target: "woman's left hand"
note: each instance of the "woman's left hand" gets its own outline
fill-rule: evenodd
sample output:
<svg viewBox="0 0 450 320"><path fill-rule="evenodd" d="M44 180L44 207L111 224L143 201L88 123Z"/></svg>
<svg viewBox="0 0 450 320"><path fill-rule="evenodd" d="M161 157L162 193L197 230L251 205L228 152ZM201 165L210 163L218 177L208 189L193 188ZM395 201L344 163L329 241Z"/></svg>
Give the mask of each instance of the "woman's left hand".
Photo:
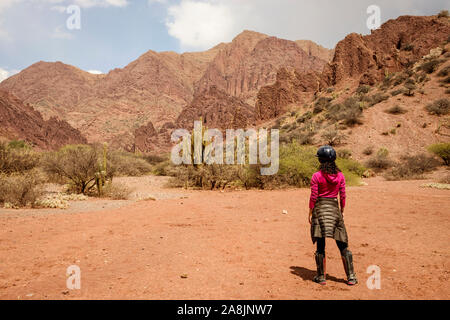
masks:
<svg viewBox="0 0 450 320"><path fill-rule="evenodd" d="M312 215L313 209L310 209L309 211L309 215L308 219L310 224L312 224Z"/></svg>

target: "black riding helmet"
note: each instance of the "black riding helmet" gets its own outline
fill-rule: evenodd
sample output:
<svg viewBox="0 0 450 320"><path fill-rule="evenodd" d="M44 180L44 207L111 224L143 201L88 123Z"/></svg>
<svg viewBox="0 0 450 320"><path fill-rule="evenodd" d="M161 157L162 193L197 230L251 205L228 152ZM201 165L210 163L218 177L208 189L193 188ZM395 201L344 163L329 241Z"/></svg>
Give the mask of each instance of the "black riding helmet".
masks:
<svg viewBox="0 0 450 320"><path fill-rule="evenodd" d="M316 158L317 156L320 163L333 162L336 160L336 151L330 146L326 145L321 147L317 150Z"/></svg>

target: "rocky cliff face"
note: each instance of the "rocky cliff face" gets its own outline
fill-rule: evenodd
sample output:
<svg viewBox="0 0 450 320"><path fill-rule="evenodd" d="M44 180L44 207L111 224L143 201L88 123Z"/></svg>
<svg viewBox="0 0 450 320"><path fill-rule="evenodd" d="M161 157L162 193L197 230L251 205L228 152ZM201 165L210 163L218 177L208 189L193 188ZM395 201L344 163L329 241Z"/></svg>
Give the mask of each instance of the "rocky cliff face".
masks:
<svg viewBox="0 0 450 320"><path fill-rule="evenodd" d="M183 128L192 129L194 122L202 119L204 125L210 129L245 128L254 125L255 121L254 113L254 109L251 105L247 104L240 99L232 96L214 86L196 95L191 103L187 107L183 109L176 122L176 127Z"/></svg>
<svg viewBox="0 0 450 320"><path fill-rule="evenodd" d="M11 94L4 91L0 90L0 136L12 139L18 139L25 140L37 147L41 149L56 149L67 144L72 144L87 143L87 139L82 136L80 132L72 127L66 122L53 117L48 120L44 120L41 114L30 106L25 104L16 97Z"/></svg>
<svg viewBox="0 0 450 320"><path fill-rule="evenodd" d="M332 61L325 66L322 73L307 73L297 70L289 72L285 69L279 70L275 84L263 87L257 95L256 108L257 119L262 120L272 119L285 112L286 106L292 103L300 104L304 102L302 98L304 92L316 93L327 88L346 83L350 86L363 84L372 85L382 80L385 76L412 66L418 60L432 49L447 41L450 33L450 24L448 18L403 16L395 20L388 21L370 35L364 36L354 33L349 35L337 44Z"/></svg>
<svg viewBox="0 0 450 320"><path fill-rule="evenodd" d="M368 84L372 85L383 78L387 74L399 71L411 65L420 58L429 53L430 49L434 48L446 41L450 33L450 24L448 18L439 18L435 16L428 17L402 16L395 20L388 20L380 29L373 31L371 35L364 36L357 34L350 34L336 46L334 58L324 71L324 79L331 85L335 85L350 78L359 79L360 84Z"/></svg>
<svg viewBox="0 0 450 320"><path fill-rule="evenodd" d="M306 52L309 56L318 58L327 62L331 62L334 56L334 49L328 49L321 46L310 40L298 40L296 41L295 41L298 46Z"/></svg>
<svg viewBox="0 0 450 320"><path fill-rule="evenodd" d="M306 92L319 92L326 84L322 79L320 73L301 73L296 70L285 68L278 70L276 82L272 85L262 87L257 96L257 101L255 105L256 120L267 120L276 118L286 112L286 108L289 104L296 103L301 103L309 96L304 94Z"/></svg>
<svg viewBox="0 0 450 320"><path fill-rule="evenodd" d="M197 85L197 91L201 92L208 89L210 86L214 86L230 95L240 98L247 103L254 105L257 93L261 87L275 82L277 71L282 67L290 67L302 72L317 71L321 71L327 61L324 60L310 53L305 52L296 42L287 40L280 39L249 31L244 31L229 44L219 52L215 58L210 64L204 75Z"/></svg>

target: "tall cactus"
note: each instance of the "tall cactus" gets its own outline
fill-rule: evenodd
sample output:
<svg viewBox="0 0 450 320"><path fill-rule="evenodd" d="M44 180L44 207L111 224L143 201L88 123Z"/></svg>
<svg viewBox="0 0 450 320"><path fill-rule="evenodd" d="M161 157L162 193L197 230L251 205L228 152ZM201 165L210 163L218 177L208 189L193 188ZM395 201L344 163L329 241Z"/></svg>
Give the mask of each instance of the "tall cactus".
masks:
<svg viewBox="0 0 450 320"><path fill-rule="evenodd" d="M107 174L107 154L108 148L107 143L104 143L103 148L103 156L102 161L99 166L99 170L96 174L96 183L99 197L103 195L103 188L106 182Z"/></svg>

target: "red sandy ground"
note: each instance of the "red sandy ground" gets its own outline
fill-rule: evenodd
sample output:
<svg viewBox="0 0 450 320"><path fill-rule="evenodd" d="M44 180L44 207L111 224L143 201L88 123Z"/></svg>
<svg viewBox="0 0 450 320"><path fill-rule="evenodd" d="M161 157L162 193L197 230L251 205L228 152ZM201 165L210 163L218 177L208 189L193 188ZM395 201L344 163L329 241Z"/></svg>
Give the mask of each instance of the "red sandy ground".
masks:
<svg viewBox="0 0 450 320"><path fill-rule="evenodd" d="M3 214L0 218L0 299L7 299L225 299L450 299L449 268L450 191L418 188L424 181L386 182L377 178L367 180L369 186L349 188L345 218L360 284L350 288L343 282L344 273L337 248L333 241L327 241L328 263L328 283L324 288L312 282L315 266L307 219L308 190L209 192L186 192L188 198L138 202L125 208L103 211L60 214ZM81 267L81 290L66 290L66 268L73 263ZM371 264L381 267L381 290L369 290L366 285L367 269ZM289 210L287 215L281 214L284 209Z"/></svg>

